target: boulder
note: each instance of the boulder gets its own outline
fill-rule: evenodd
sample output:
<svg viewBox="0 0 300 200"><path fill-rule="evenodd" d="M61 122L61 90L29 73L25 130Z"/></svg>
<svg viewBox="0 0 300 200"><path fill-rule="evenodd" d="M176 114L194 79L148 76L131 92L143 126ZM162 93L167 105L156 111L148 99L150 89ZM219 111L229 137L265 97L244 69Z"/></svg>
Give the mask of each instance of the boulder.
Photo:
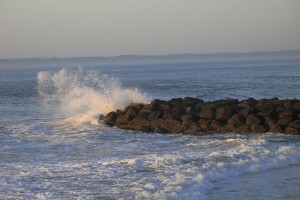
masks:
<svg viewBox="0 0 300 200"><path fill-rule="evenodd" d="M284 118L280 118L277 122L277 126L278 125L282 127L287 127L289 124L293 119L294 118L288 116Z"/></svg>
<svg viewBox="0 0 300 200"><path fill-rule="evenodd" d="M263 133L267 132L267 131L266 127L263 126L259 124L252 124L250 128L251 132L254 133Z"/></svg>
<svg viewBox="0 0 300 200"><path fill-rule="evenodd" d="M137 117L139 118L135 118L131 121L131 125L132 123L135 127L140 126L138 127L145 126L150 127L151 122L148 120L141 117Z"/></svg>
<svg viewBox="0 0 300 200"><path fill-rule="evenodd" d="M181 125L181 122L177 120L173 119L168 119L164 121L161 123L161 128L165 130L166 130L167 133L173 133L173 131L175 127L175 126L180 125Z"/></svg>
<svg viewBox="0 0 300 200"><path fill-rule="evenodd" d="M149 128L151 127L145 126L137 126L133 129L136 131L145 132L151 132L153 131Z"/></svg>
<svg viewBox="0 0 300 200"><path fill-rule="evenodd" d="M232 132L241 134L244 133L263 133L268 131L276 133L300 134L300 101L297 99L288 100L290 99L280 100L277 98L256 100L252 98L247 99L240 102L235 99L225 99L212 102L203 102L203 100L191 97L187 97L183 99L181 98L172 99L168 101L160 100L154 100L148 104L131 104L123 110L117 110L101 117L107 125L114 126L121 128L146 132L169 133L200 134L206 133L207 134L219 132L224 133Z"/></svg>
<svg viewBox="0 0 300 200"><path fill-rule="evenodd" d="M117 116L116 112L109 112L105 117L105 122L107 125L114 126L115 125Z"/></svg>
<svg viewBox="0 0 300 200"><path fill-rule="evenodd" d="M300 131L297 129L291 127L287 127L285 130L285 133L288 134L300 134Z"/></svg>
<svg viewBox="0 0 300 200"><path fill-rule="evenodd" d="M215 118L215 111L213 110L213 106L209 105L203 105L201 109L201 111L199 115L200 118L205 119L210 119L210 120L214 118Z"/></svg>
<svg viewBox="0 0 300 200"><path fill-rule="evenodd" d="M226 106L224 107L219 107L216 111L216 120L220 120L224 121L229 119L232 115L233 111L232 107Z"/></svg>
<svg viewBox="0 0 300 200"><path fill-rule="evenodd" d="M291 121L289 124L289 127L297 129L300 129L300 120L293 120L295 121Z"/></svg>
<svg viewBox="0 0 300 200"><path fill-rule="evenodd" d="M246 119L246 125L250 126L254 124L259 124L260 123L260 119L254 115L252 114L250 114Z"/></svg>
<svg viewBox="0 0 300 200"><path fill-rule="evenodd" d="M119 115L116 119L116 125L120 125L129 124L132 118L132 116L127 114L121 114L123 115Z"/></svg>
<svg viewBox="0 0 300 200"><path fill-rule="evenodd" d="M198 126L200 125L196 122L190 119L186 119L182 121L182 125L184 125L188 127L193 126Z"/></svg>
<svg viewBox="0 0 300 200"><path fill-rule="evenodd" d="M151 113L148 115L148 120L150 120L161 119L163 115L164 114L160 111L155 111Z"/></svg>
<svg viewBox="0 0 300 200"><path fill-rule="evenodd" d="M293 109L299 112L300 112L300 102L298 102L293 105Z"/></svg>
<svg viewBox="0 0 300 200"><path fill-rule="evenodd" d="M185 134L196 135L197 133L197 135L201 134L203 130L199 127L197 126L192 126L190 127L183 132Z"/></svg>
<svg viewBox="0 0 300 200"><path fill-rule="evenodd" d="M236 128L242 125L244 122L243 118L238 114L234 114L227 122L228 125L234 128Z"/></svg>
<svg viewBox="0 0 300 200"><path fill-rule="evenodd" d="M212 120L211 125L212 128L218 132L221 132L222 127L225 126L225 123L221 122L222 121Z"/></svg>
<svg viewBox="0 0 300 200"><path fill-rule="evenodd" d="M242 125L234 130L234 133L237 134L245 134L250 132L250 130L248 126L244 124L245 125Z"/></svg>
<svg viewBox="0 0 300 200"><path fill-rule="evenodd" d="M164 121L161 119L154 119L156 120L152 120L150 123L150 126L152 130L154 130L161 127L161 123Z"/></svg>

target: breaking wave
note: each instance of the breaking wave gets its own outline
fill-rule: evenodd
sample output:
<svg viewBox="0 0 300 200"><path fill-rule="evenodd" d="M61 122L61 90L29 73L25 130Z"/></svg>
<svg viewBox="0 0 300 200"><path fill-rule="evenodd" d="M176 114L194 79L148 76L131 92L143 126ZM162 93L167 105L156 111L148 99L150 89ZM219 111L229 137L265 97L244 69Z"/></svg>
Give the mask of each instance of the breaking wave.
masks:
<svg viewBox="0 0 300 200"><path fill-rule="evenodd" d="M124 88L118 79L109 76L95 71L84 70L84 67L80 67L76 70L72 70L62 69L56 72L42 71L37 74L38 92L42 99L45 105L50 106L56 111L56 114L73 122L89 122L96 125L98 123L99 113L104 115L113 110L122 109L131 103L146 103L147 101L146 97L136 88Z"/></svg>

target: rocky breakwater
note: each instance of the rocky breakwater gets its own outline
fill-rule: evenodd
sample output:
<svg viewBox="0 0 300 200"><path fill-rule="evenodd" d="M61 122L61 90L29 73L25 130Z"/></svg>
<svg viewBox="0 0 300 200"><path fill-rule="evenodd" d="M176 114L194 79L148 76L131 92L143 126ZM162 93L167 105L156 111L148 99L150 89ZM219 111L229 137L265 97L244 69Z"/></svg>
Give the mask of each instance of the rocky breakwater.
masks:
<svg viewBox="0 0 300 200"><path fill-rule="evenodd" d="M279 100L278 98L268 99L261 99L257 100L252 98L240 101L236 99L226 99L209 102L205 102L200 99L189 97L183 98L175 98L168 101L158 100L154 100L148 104L132 104L128 106L123 110L118 110L108 113L104 119L106 124L123 129L133 130L145 132L164 133L202 134L217 133L234 133L238 134L255 133L263 133L267 132L293 134L300 134L300 99L291 99Z"/></svg>

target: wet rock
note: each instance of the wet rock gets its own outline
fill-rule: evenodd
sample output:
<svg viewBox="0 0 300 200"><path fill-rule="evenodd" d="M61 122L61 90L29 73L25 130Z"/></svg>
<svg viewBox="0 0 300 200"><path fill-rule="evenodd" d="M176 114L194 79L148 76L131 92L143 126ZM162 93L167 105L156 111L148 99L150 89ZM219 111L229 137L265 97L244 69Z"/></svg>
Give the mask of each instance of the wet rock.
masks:
<svg viewBox="0 0 300 200"><path fill-rule="evenodd" d="M183 114L182 116L181 114L180 120L182 121L189 120L193 120L194 121L195 120L195 116L190 114Z"/></svg>
<svg viewBox="0 0 300 200"><path fill-rule="evenodd" d="M263 133L267 132L267 129L263 126L259 124L252 124L250 128L251 132L256 133Z"/></svg>
<svg viewBox="0 0 300 200"><path fill-rule="evenodd" d="M131 115L125 114L121 114L123 115L119 115L116 119L116 125L121 125L128 124L131 120L133 117Z"/></svg>
<svg viewBox="0 0 300 200"><path fill-rule="evenodd" d="M260 119L254 115L252 114L250 114L246 119L246 125L250 126L254 124L259 124L260 123Z"/></svg>
<svg viewBox="0 0 300 200"><path fill-rule="evenodd" d="M112 112L108 113L105 117L105 123L111 126L114 126L116 122L117 115L116 112Z"/></svg>
<svg viewBox="0 0 300 200"><path fill-rule="evenodd" d="M300 102L298 102L293 105L293 109L299 112L300 112Z"/></svg>
<svg viewBox="0 0 300 200"><path fill-rule="evenodd" d="M190 119L185 119L184 121L183 119L182 125L184 125L188 127L193 126L198 126L200 125L196 122Z"/></svg>
<svg viewBox="0 0 300 200"><path fill-rule="evenodd" d="M227 122L227 124L234 128L236 128L242 125L244 122L243 118L238 114L234 114Z"/></svg>
<svg viewBox="0 0 300 200"><path fill-rule="evenodd" d="M190 128L188 129L183 132L184 134L197 135L201 133L202 133L203 130L199 127L197 126L190 126L192 127L188 127Z"/></svg>
<svg viewBox="0 0 300 200"><path fill-rule="evenodd" d="M134 129L134 130L144 132L152 132L152 130L147 126L136 126Z"/></svg>
<svg viewBox="0 0 300 200"><path fill-rule="evenodd" d="M285 133L288 134L300 134L300 131L297 129L291 127L287 127L285 130Z"/></svg>
<svg viewBox="0 0 300 200"><path fill-rule="evenodd" d="M250 130L248 126L244 124L234 130L234 133L239 134L243 134L250 133Z"/></svg>
<svg viewBox="0 0 300 200"><path fill-rule="evenodd" d="M135 118L131 121L131 125L132 123L135 127L140 126L138 127L145 126L150 127L151 122L148 120L141 117L137 117L139 118Z"/></svg>
<svg viewBox="0 0 300 200"><path fill-rule="evenodd" d="M221 107L217 109L216 114L216 118L217 120L221 120L224 121L229 119L232 115L233 111L232 107L227 106L225 107Z"/></svg>
<svg viewBox="0 0 300 200"><path fill-rule="evenodd" d="M215 120L214 119L211 123L211 127L215 130L219 132L221 132L222 127L226 125L223 123L223 122Z"/></svg>
<svg viewBox="0 0 300 200"><path fill-rule="evenodd" d="M300 120L295 120L291 122L290 121L289 127L297 129L300 129Z"/></svg>
<svg viewBox="0 0 300 200"><path fill-rule="evenodd" d="M154 119L156 120L152 120L150 123L150 126L152 130L153 130L157 129L161 127L161 123L164 121L161 119Z"/></svg>
<svg viewBox="0 0 300 200"><path fill-rule="evenodd" d="M190 97L171 99L170 101L158 100L154 100L148 104L132 104L128 106L123 110L118 110L108 113L104 118L104 122L108 125L120 128L145 132L166 133L200 134L223 133L231 132L240 134L253 133L262 133L267 132L293 134L300 134L300 100L296 99L291 99L280 100L277 98L256 100L252 98L241 101L234 99L229 99L219 100L212 102L204 102L200 99Z"/></svg>
<svg viewBox="0 0 300 200"><path fill-rule="evenodd" d="M282 118L277 121L277 125L279 125L281 127L287 127L289 124L293 119L294 118L287 116L289 117Z"/></svg>
<svg viewBox="0 0 300 200"><path fill-rule="evenodd" d="M155 111L151 113L148 115L148 120L150 120L161 119L163 115L164 114L160 111Z"/></svg>
<svg viewBox="0 0 300 200"><path fill-rule="evenodd" d="M203 105L201 109L201 111L199 115L200 118L205 119L213 119L215 116L215 111L213 110L213 106L211 105Z"/></svg>
<svg viewBox="0 0 300 200"><path fill-rule="evenodd" d="M167 133L174 133L174 131L173 131L176 125L181 124L181 122L177 120L173 119L168 119L164 121L161 123L161 128L165 130L166 130Z"/></svg>

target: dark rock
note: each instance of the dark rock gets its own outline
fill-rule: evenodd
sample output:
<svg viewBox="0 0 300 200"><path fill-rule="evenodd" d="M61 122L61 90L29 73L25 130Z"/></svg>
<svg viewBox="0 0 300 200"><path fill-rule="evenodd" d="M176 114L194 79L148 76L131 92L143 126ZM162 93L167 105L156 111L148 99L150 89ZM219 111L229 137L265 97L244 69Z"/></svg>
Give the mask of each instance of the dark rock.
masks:
<svg viewBox="0 0 300 200"><path fill-rule="evenodd" d="M156 130L155 128L153 132L155 133L159 133L164 134L162 133L167 133L167 131L165 129L161 128L156 128Z"/></svg>
<svg viewBox="0 0 300 200"><path fill-rule="evenodd" d="M140 110L139 115L140 116L144 118L148 118L148 117L153 111L152 106L151 105L147 105L145 106Z"/></svg>
<svg viewBox="0 0 300 200"><path fill-rule="evenodd" d="M276 124L272 124L274 125L269 126L269 131L272 133L283 133L283 129L278 125Z"/></svg>
<svg viewBox="0 0 300 200"><path fill-rule="evenodd" d="M234 132L234 133L239 134L245 134L250 132L250 130L248 126L246 125L241 125L241 126L235 129Z"/></svg>
<svg viewBox="0 0 300 200"><path fill-rule="evenodd" d="M117 115L116 112L112 112L108 113L105 117L105 122L107 125L114 126L116 122Z"/></svg>
<svg viewBox="0 0 300 200"><path fill-rule="evenodd" d="M293 119L293 115L294 115L292 110L290 109L286 109L282 111L278 116L278 118L281 118L279 119L283 118L292 117Z"/></svg>
<svg viewBox="0 0 300 200"><path fill-rule="evenodd" d="M221 133L232 133L235 129L235 128L228 126L230 125L226 125L222 127L221 128Z"/></svg>
<svg viewBox="0 0 300 200"><path fill-rule="evenodd" d="M168 102L174 106L181 106L183 101L183 99L181 98L174 98L172 99Z"/></svg>
<svg viewBox="0 0 300 200"><path fill-rule="evenodd" d="M181 133L185 131L185 129L186 131L188 127L186 125L180 124L178 124L174 126L172 130L172 133Z"/></svg>
<svg viewBox="0 0 300 200"><path fill-rule="evenodd" d="M281 127L287 127L289 124L293 119L292 117L284 117L286 118L282 118L277 121L277 125L279 125Z"/></svg>
<svg viewBox="0 0 300 200"><path fill-rule="evenodd" d="M299 112L300 112L300 102L298 102L293 105L293 109Z"/></svg>
<svg viewBox="0 0 300 200"><path fill-rule="evenodd" d="M133 116L129 115L123 114L124 115L119 115L116 119L116 125L120 125L127 124L131 121L132 117Z"/></svg>
<svg viewBox="0 0 300 200"><path fill-rule="evenodd" d="M179 124L181 124L181 122L177 120L173 119L168 119L164 121L161 123L161 128L167 131L167 133L173 133L173 130L175 127L176 126Z"/></svg>
<svg viewBox="0 0 300 200"><path fill-rule="evenodd" d="M297 129L300 129L300 120L295 120L291 122L290 121L289 127Z"/></svg>
<svg viewBox="0 0 300 200"><path fill-rule="evenodd" d="M260 111L257 115L263 117L271 116L275 116L276 115L276 111L275 111L273 103L270 101L265 101L262 105L262 107Z"/></svg>
<svg viewBox="0 0 300 200"><path fill-rule="evenodd" d="M200 128L204 131L212 131L213 130L211 126L211 121L209 120L203 120L203 119L199 121L200 125Z"/></svg>
<svg viewBox="0 0 300 200"><path fill-rule="evenodd" d="M200 100L196 98L190 97L185 97L183 100L183 105L187 107L190 106L194 107L196 104L200 102Z"/></svg>
<svg viewBox="0 0 300 200"><path fill-rule="evenodd" d="M265 133L267 130L265 127L259 124L252 124L250 128L251 132L256 133Z"/></svg>
<svg viewBox="0 0 300 200"><path fill-rule="evenodd" d="M123 110L118 110L109 113L103 118L106 124L124 129L134 130L146 132L171 133L198 134L219 132L224 133L232 132L237 133L262 133L268 131L278 133L300 134L300 101L297 99L288 100L290 99L280 100L277 98L256 100L252 98L247 99L240 102L235 99L229 99L219 100L212 102L204 102L199 99L191 97L172 99L170 101L154 100L148 104L132 104Z"/></svg>
<svg viewBox="0 0 300 200"><path fill-rule="evenodd" d="M135 127L140 126L138 127L145 126L150 127L151 122L149 120L139 117L138 118L134 118L131 122L131 125L132 123Z"/></svg>
<svg viewBox="0 0 300 200"><path fill-rule="evenodd" d="M154 130L161 127L161 123L164 121L161 119L155 119L157 120L152 120L150 124L151 129Z"/></svg>
<svg viewBox="0 0 300 200"><path fill-rule="evenodd" d="M185 119L184 121L183 119L182 125L184 125L188 127L193 126L198 126L200 125L196 122L190 119Z"/></svg>
<svg viewBox="0 0 300 200"><path fill-rule="evenodd" d="M197 134L197 135L203 131L200 127L196 126L190 126L192 127L188 127L190 128L186 130L182 133L186 134L195 135Z"/></svg>
<svg viewBox="0 0 300 200"><path fill-rule="evenodd" d="M300 134L300 131L296 129L291 127L287 127L285 130L285 133L288 134Z"/></svg>
<svg viewBox="0 0 300 200"><path fill-rule="evenodd" d="M185 110L183 106L177 105L175 106L170 110L173 112L177 112L183 114Z"/></svg>
<svg viewBox="0 0 300 200"><path fill-rule="evenodd" d="M134 125L128 124L116 124L117 127L121 129L130 130L134 130L135 126L134 128Z"/></svg>
<svg viewBox="0 0 300 200"><path fill-rule="evenodd" d="M147 126L136 126L134 130L144 132L152 132L152 130Z"/></svg>
<svg viewBox="0 0 300 200"><path fill-rule="evenodd" d="M215 116L215 111L213 110L211 105L203 105L201 109L201 111L199 115L200 118L205 119L213 119Z"/></svg>
<svg viewBox="0 0 300 200"><path fill-rule="evenodd" d="M247 105L244 107L240 108L239 112L238 112L240 116L242 116L245 120L249 114L252 113L253 109L253 108Z"/></svg>
<svg viewBox="0 0 300 200"><path fill-rule="evenodd" d="M246 125L250 126L254 124L259 124L260 123L260 119L254 115L252 114L250 114L246 119Z"/></svg>
<svg viewBox="0 0 300 200"><path fill-rule="evenodd" d="M161 119L163 115L164 114L160 111L155 111L151 113L150 113L148 117L148 120Z"/></svg>
<svg viewBox="0 0 300 200"><path fill-rule="evenodd" d="M136 103L134 103L130 105L131 107L137 109L138 111L142 109L144 105L142 104Z"/></svg>
<svg viewBox="0 0 300 200"><path fill-rule="evenodd" d="M224 121L229 119L232 115L233 111L232 107L227 106L225 107L221 107L217 109L216 114L216 118L217 120L221 120Z"/></svg>
<svg viewBox="0 0 300 200"><path fill-rule="evenodd" d="M171 110L172 107L170 107L172 106L166 103L164 103L159 105L159 110L164 111L162 112L169 110Z"/></svg>
<svg viewBox="0 0 300 200"><path fill-rule="evenodd" d="M246 101L247 105L251 106L255 106L255 105L257 102L257 100L253 98L248 98Z"/></svg>
<svg viewBox="0 0 300 200"><path fill-rule="evenodd" d="M211 127L215 130L219 132L221 132L221 128L226 125L222 122L215 120L214 119L211 123Z"/></svg>
<svg viewBox="0 0 300 200"><path fill-rule="evenodd" d="M132 118L137 117L137 116L139 112L139 110L135 107L128 107L125 112L125 115L130 115Z"/></svg>
<svg viewBox="0 0 300 200"><path fill-rule="evenodd" d="M234 129L240 126L244 123L244 121L240 115L238 114L234 114L227 122L227 123L229 126L234 128Z"/></svg>
<svg viewBox="0 0 300 200"><path fill-rule="evenodd" d="M193 115L189 114L183 114L182 116L181 114L180 120L183 121L189 119L189 120L193 120L194 122L195 118Z"/></svg>
<svg viewBox="0 0 300 200"><path fill-rule="evenodd" d="M197 113L197 109L196 111L195 107L188 106L187 108L186 106L185 113L193 115L196 115Z"/></svg>

